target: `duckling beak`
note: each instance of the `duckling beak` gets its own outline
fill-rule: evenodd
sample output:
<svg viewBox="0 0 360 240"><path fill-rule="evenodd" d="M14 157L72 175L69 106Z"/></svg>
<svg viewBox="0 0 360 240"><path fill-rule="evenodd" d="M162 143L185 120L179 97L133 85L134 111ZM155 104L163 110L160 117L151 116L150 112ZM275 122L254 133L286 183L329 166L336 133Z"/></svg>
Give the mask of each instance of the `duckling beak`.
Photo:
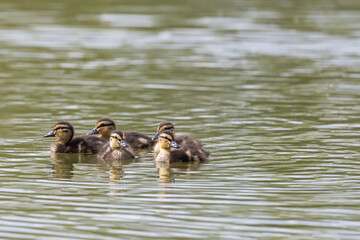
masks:
<svg viewBox="0 0 360 240"><path fill-rule="evenodd" d="M121 140L120 143L120 145L124 148L130 147L129 146L126 142L125 140Z"/></svg>
<svg viewBox="0 0 360 240"><path fill-rule="evenodd" d="M156 134L152 139L153 141L159 138L157 137L159 136L161 132L157 132Z"/></svg>
<svg viewBox="0 0 360 240"><path fill-rule="evenodd" d="M55 137L55 131L53 130L49 132L42 137Z"/></svg>
<svg viewBox="0 0 360 240"><path fill-rule="evenodd" d="M99 134L99 131L98 133L97 128L95 128L93 129L86 134L89 135Z"/></svg>
<svg viewBox="0 0 360 240"><path fill-rule="evenodd" d="M170 147L171 146L175 148L179 148L182 147L175 142L176 141L171 141Z"/></svg>

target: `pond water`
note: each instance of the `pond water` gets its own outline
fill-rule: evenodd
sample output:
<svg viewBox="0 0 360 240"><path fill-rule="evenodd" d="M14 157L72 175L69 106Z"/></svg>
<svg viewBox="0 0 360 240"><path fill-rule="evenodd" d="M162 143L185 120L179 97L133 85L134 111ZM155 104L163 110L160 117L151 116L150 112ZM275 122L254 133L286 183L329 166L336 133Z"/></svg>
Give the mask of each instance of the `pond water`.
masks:
<svg viewBox="0 0 360 240"><path fill-rule="evenodd" d="M337 1L273 1L263 0L247 1L229 0L185 1L45 0L20 1L1 0L0 5L0 219L0 238L5 239L339 239L358 239L360 234L360 169L359 158L360 114L360 2L351 0ZM174 123L178 134L188 133L203 142L212 153L208 163L177 164L158 166L154 163L151 150L140 152L137 159L112 165L88 155L50 154L51 139L41 138L57 121L64 120L71 121L80 135L92 129L96 121L105 115L114 119L119 129L139 131L154 136L158 122L167 120Z"/></svg>

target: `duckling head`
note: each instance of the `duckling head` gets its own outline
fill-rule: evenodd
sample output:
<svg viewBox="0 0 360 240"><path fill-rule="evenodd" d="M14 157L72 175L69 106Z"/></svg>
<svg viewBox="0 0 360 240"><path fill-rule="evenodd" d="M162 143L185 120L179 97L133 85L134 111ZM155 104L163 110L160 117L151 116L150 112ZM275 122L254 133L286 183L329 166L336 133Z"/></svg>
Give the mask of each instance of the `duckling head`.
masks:
<svg viewBox="0 0 360 240"><path fill-rule="evenodd" d="M159 145L161 149L170 150L172 146L173 147L175 148L179 148L182 146L180 146L176 143L174 139L175 139L174 136L173 132L169 130L165 130L165 131L160 132L158 136L159 141Z"/></svg>
<svg viewBox="0 0 360 240"><path fill-rule="evenodd" d="M69 122L65 121L61 121L54 125L53 130L43 136L46 137L58 137L60 141L66 144L70 142L72 139L74 134L74 130L72 124Z"/></svg>
<svg viewBox="0 0 360 240"><path fill-rule="evenodd" d="M121 148L125 148L129 147L125 140L125 136L123 132L119 130L116 130L112 132L110 136L110 145L112 149L116 149L121 150Z"/></svg>
<svg viewBox="0 0 360 240"><path fill-rule="evenodd" d="M159 124L157 128L157 134L151 139L154 140L158 139L159 136L161 132L167 130L167 131L171 131L174 135L175 134L175 130L174 125L170 122L163 122Z"/></svg>
<svg viewBox="0 0 360 240"><path fill-rule="evenodd" d="M88 132L87 135L100 134L100 137L108 140L111 134L116 128L115 122L109 118L103 118L99 120L98 120L96 124L95 123L95 128Z"/></svg>

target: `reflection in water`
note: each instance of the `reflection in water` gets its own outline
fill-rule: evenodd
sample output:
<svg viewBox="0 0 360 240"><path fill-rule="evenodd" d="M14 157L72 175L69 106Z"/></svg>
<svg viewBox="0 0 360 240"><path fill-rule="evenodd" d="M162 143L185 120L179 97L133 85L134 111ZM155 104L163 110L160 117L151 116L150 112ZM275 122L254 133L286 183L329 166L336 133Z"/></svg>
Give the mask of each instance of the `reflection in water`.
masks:
<svg viewBox="0 0 360 240"><path fill-rule="evenodd" d="M121 161L113 161L111 167L109 171L109 183L110 187L109 194L113 196L113 195L117 195L122 192L124 188L122 188L118 185L122 184L120 180L122 180L124 176L124 172L123 170Z"/></svg>
<svg viewBox="0 0 360 240"><path fill-rule="evenodd" d="M175 176L178 175L189 175L193 174L192 171L194 171L199 170L199 169L203 163L198 162L200 161L194 162L174 163L170 163L166 161L155 161L155 164L157 169L159 180L158 178L159 185L161 189L159 192L159 198L166 198L172 194L173 187L167 183L175 183Z"/></svg>
<svg viewBox="0 0 360 240"><path fill-rule="evenodd" d="M175 180L171 172L170 164L169 162L161 161L155 161L156 166L158 174L160 184L161 183L168 183L175 182Z"/></svg>
<svg viewBox="0 0 360 240"><path fill-rule="evenodd" d="M73 178L74 164L79 163L96 163L96 155L88 154L75 154L59 153L51 152L51 158L53 163L52 165L52 169L51 178L59 180L60 179L69 179Z"/></svg>
<svg viewBox="0 0 360 240"><path fill-rule="evenodd" d="M123 179L124 174L121 162L119 161L118 160L115 164L113 161L113 165L112 165L110 170L109 171L109 175L110 183L114 181L117 181Z"/></svg>
<svg viewBox="0 0 360 240"><path fill-rule="evenodd" d="M157 170L160 184L161 183L174 183L175 181L175 175L189 175L193 174L192 171L196 171L200 169L200 168L204 163L198 162L200 161L192 162L172 163L170 163L166 161L155 161L155 163Z"/></svg>
<svg viewBox="0 0 360 240"><path fill-rule="evenodd" d="M108 172L109 178L109 187L110 185L109 195L114 196L119 196L120 193L123 193L125 188L120 185L124 183L123 178L124 180L125 173L123 169L123 166L135 162L135 159L123 160L108 160L98 159L97 163L98 167L98 170L102 172Z"/></svg>

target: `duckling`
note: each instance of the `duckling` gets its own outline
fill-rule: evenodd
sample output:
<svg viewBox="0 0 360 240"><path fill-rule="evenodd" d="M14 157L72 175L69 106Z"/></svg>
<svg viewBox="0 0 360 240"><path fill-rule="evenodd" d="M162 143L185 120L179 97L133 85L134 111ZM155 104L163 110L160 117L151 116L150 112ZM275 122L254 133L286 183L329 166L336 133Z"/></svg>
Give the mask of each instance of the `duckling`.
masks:
<svg viewBox="0 0 360 240"><path fill-rule="evenodd" d="M171 161L171 160L175 161L175 156L174 151L172 151L170 147L179 148L181 147L176 143L175 138L173 132L169 131L170 130L166 130L164 131L159 133L158 136L158 141L159 151L158 153L154 153L154 157L156 161ZM187 158L186 153L184 157L185 158ZM179 159L177 160L181 160L183 159Z"/></svg>
<svg viewBox="0 0 360 240"><path fill-rule="evenodd" d="M98 120L93 129L86 134L89 135L99 134L99 138L106 139L104 140L109 140L111 134L116 128L115 122L109 118L103 118L99 120Z"/></svg>
<svg viewBox="0 0 360 240"><path fill-rule="evenodd" d="M54 125L53 130L43 136L46 137L58 137L59 139L51 144L51 151L58 153L92 153L94 154L99 152L99 151L106 142L107 141L93 136L79 136L74 138L74 129L71 123L66 121L61 121Z"/></svg>
<svg viewBox="0 0 360 240"><path fill-rule="evenodd" d="M177 135L176 137L175 135L175 140L181 147L181 149L177 150L173 150L175 151L179 151L186 152L186 153L189 157L189 161L200 160L200 161L204 161L209 157L210 153L210 152L206 150L201 142L195 139L188 135ZM170 122L163 122L158 125L157 130L157 134L151 139L156 140L161 133L161 132L166 131L170 131L174 134L175 134L175 130L174 125ZM154 152L155 156L159 153L160 149L160 147L158 143L154 146Z"/></svg>
<svg viewBox="0 0 360 240"><path fill-rule="evenodd" d="M169 161L170 163L177 162L203 161L211 154L203 149L199 149L193 142L187 142L185 145L181 146L176 142L173 132L169 130L165 130L158 134L158 143L159 151L158 153L154 152L154 157L156 161ZM171 150L171 147L176 148Z"/></svg>
<svg viewBox="0 0 360 240"><path fill-rule="evenodd" d="M203 147L203 144L199 141L195 139L188 135L176 135L175 138L176 142L180 144L181 145L185 144L189 142L193 142L196 145L201 148ZM152 140L156 140L158 135L161 132L165 130L169 130L173 132L175 135L175 129L174 125L170 122L163 122L159 124L157 128L157 133L152 139Z"/></svg>
<svg viewBox="0 0 360 240"><path fill-rule="evenodd" d="M150 137L138 132L132 131L126 131L122 133L126 134L125 135L126 141L128 145L135 149L152 147L155 143ZM109 139L109 138L111 134L116 128L115 122L109 118L103 118L99 120L98 120L95 126L95 128L88 132L88 135L97 134L99 134L99 137L105 139Z"/></svg>
<svg viewBox="0 0 360 240"><path fill-rule="evenodd" d="M132 159L136 156L135 155L131 147L126 143L125 139L125 135L122 131L118 130L115 130L111 133L109 143L99 152L98 157L103 159L106 160L123 160Z"/></svg>

